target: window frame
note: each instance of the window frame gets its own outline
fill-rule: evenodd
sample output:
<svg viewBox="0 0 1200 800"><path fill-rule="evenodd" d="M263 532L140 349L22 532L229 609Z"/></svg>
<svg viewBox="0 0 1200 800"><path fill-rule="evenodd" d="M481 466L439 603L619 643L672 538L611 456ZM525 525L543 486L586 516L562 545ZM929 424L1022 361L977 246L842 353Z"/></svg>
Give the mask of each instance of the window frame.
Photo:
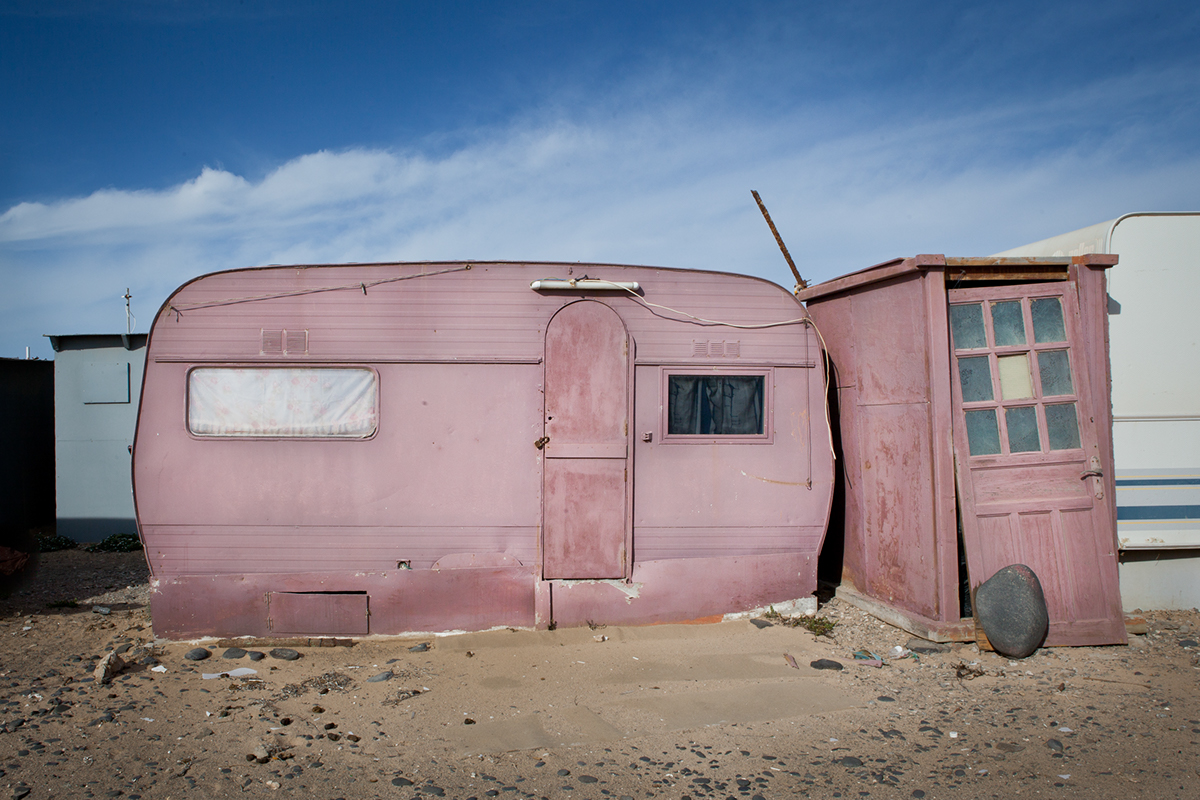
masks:
<svg viewBox="0 0 1200 800"><path fill-rule="evenodd" d="M692 364L680 366L660 366L659 441L664 444L773 444L774 420L775 367L735 367L722 364ZM750 376L763 378L763 434L669 434L669 383L672 376L705 377L729 376L734 377Z"/></svg>
<svg viewBox="0 0 1200 800"><path fill-rule="evenodd" d="M989 297L949 300L947 320L957 398L964 420L968 412L990 410L996 415L1001 448L999 453L970 454L968 437L968 457L973 460L1003 458L1044 460L1059 454L1078 453L1082 448L1083 435L1080 406L1084 399L1081 390L1078 358L1081 344L1071 338L1072 331L1067 316L1070 312L1066 292L1056 287L1039 291L1027 291L1012 297ZM1050 448L1050 433L1045 411L1047 406L1070 404L1075 406L1077 434L1081 443L1078 447L1059 449ZM985 340L983 346L960 348L954 338L951 319L953 306L981 305ZM1007 416L1008 409L1030 407L1035 409L1040 445L1038 450L1012 452ZM992 305L1006 302L1020 302L1026 340L1024 344L996 345ZM992 392L991 400L966 401L962 395L960 359L986 356ZM1045 395L1039 358L1042 352L1065 351L1074 392L1064 395ZM1033 301L1057 298L1064 321L1064 339L1056 342L1037 342L1032 315ZM1000 358L1025 354L1032 391L1032 396L1004 399L1000 372Z"/></svg>
<svg viewBox="0 0 1200 800"><path fill-rule="evenodd" d="M299 364L295 362L251 363L240 362L236 363L214 363L194 364L187 369L184 376L183 421L185 433L189 438L199 441L268 441L291 442L363 442L375 439L378 435L382 422L381 406L382 382L379 370L373 366L365 364ZM191 377L194 372L207 369L288 370L349 370L371 372L375 385L375 396L374 400L375 424L370 434L363 436L346 436L330 435L308 436L255 434L247 435L212 433L196 433L192 430L190 422L191 390Z"/></svg>

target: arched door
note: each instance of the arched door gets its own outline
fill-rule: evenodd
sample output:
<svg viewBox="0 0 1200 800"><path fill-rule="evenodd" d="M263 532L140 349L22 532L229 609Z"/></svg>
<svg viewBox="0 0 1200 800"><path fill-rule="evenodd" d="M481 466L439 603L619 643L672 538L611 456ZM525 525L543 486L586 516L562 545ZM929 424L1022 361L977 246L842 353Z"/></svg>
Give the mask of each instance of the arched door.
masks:
<svg viewBox="0 0 1200 800"><path fill-rule="evenodd" d="M543 574L546 579L605 579L626 577L629 486L628 463L630 364L630 340L622 319L604 303L580 300L561 309L548 324L545 347L545 384L543 522Z"/></svg>

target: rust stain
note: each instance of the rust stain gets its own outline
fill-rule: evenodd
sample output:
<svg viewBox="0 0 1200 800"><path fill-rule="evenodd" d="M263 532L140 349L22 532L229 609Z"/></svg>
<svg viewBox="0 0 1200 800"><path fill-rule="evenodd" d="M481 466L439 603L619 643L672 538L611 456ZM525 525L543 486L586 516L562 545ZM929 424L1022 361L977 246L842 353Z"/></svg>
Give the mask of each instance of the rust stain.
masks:
<svg viewBox="0 0 1200 800"><path fill-rule="evenodd" d="M805 482L791 482L775 480L749 474L744 471L740 471L743 476L767 483L776 485L791 486L796 487L809 485Z"/></svg>

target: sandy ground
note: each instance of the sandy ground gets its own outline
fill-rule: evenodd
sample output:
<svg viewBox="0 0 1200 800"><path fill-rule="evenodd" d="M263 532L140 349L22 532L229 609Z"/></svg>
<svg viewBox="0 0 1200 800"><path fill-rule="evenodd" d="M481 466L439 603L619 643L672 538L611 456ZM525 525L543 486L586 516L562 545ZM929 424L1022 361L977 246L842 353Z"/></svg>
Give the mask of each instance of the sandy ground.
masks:
<svg viewBox="0 0 1200 800"><path fill-rule="evenodd" d="M1149 631L1128 647L1045 649L1019 663L967 646L872 667L856 663L852 653L863 648L882 654L912 637L834 599L819 614L838 621L831 638L759 619L694 626L489 632L451 637L361 640L349 647L297 647L298 660L221 658L227 648L210 643L157 642L149 621L147 571L141 555L70 552L43 554L35 579L0 603L0 798L195 798L293 795L316 798L687 798L1200 797L1200 697L1197 692L1199 613L1148 613ZM105 686L92 678L96 663L112 649L133 665ZM810 668L819 658L838 660L841 672ZM183 658L199 644L212 652L203 662ZM256 670L242 677L205 677L240 668Z"/></svg>

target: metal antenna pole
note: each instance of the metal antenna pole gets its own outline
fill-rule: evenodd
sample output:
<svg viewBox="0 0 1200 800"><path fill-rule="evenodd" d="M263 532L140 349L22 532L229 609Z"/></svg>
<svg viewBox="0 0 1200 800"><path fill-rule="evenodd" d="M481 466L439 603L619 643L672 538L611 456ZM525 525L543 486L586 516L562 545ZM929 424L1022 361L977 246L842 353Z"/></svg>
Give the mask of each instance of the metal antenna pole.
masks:
<svg viewBox="0 0 1200 800"><path fill-rule="evenodd" d="M808 288L808 284L801 276L791 256L775 226L764 204L756 190L752 190L752 194L773 235L787 262L796 280L796 291Z"/></svg>
<svg viewBox="0 0 1200 800"><path fill-rule="evenodd" d="M127 326L127 335L132 333L130 301L132 296L128 287L124 296L126 308Z"/></svg>

